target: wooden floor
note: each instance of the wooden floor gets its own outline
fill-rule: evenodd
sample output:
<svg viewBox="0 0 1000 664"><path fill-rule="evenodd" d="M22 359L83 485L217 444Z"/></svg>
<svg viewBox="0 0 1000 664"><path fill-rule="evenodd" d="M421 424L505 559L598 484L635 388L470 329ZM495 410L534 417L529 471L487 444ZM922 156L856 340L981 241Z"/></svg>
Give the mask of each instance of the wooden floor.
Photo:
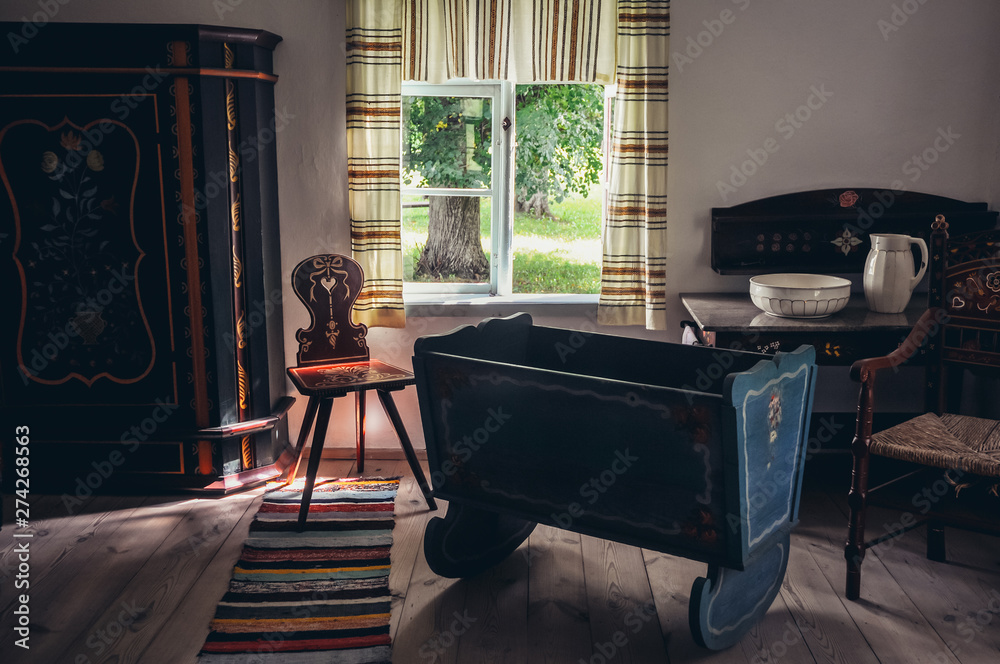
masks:
<svg viewBox="0 0 1000 664"><path fill-rule="evenodd" d="M784 587L763 621L731 650L713 653L696 647L686 624L688 596L694 578L705 573L703 564L540 526L521 549L492 571L462 582L437 577L426 566L420 543L429 514L404 462L368 462L365 475L405 475L397 501L390 583L393 595L392 624L395 662L510 663L700 662L748 664L830 662L857 664L1000 663L1000 539L949 530L949 564L928 562L923 556L925 535L921 528L873 550L865 561L862 601L850 602L843 598L845 516L840 491L808 484ZM93 497L70 511L58 496L33 496L31 509L36 535L30 542L30 654L14 646L17 559L11 525L13 500L5 495L4 526L0 536L0 658L4 662L131 662L175 664L194 661L260 499L258 490L220 499L112 496ZM868 533L881 534L898 518L890 512L871 511ZM325 462L320 474L334 478L354 474L352 462Z"/></svg>

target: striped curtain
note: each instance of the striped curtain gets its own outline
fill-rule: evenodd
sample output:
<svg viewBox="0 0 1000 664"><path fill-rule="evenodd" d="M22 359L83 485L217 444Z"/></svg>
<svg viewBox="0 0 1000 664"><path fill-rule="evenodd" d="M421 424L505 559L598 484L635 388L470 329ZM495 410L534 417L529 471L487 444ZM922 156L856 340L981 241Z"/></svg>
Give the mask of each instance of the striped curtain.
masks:
<svg viewBox="0 0 1000 664"><path fill-rule="evenodd" d="M603 235L602 283L598 309L598 323L610 325L644 325L649 329L666 329L665 287L667 204L668 120L669 1L619 2L617 38L616 94L615 99L606 218Z"/></svg>
<svg viewBox="0 0 1000 664"><path fill-rule="evenodd" d="M595 82L608 84L614 80L615 45L615 3L611 0L404 0L403 79L439 84L454 78L507 80L522 84L548 82Z"/></svg>
<svg viewBox="0 0 1000 664"><path fill-rule="evenodd" d="M365 272L365 283L354 307L355 321L369 326L400 327L406 326L402 292L403 282L400 231L400 172L401 40L402 0L348 0L346 7L347 42L346 75L347 101L348 195L350 209L352 253Z"/></svg>

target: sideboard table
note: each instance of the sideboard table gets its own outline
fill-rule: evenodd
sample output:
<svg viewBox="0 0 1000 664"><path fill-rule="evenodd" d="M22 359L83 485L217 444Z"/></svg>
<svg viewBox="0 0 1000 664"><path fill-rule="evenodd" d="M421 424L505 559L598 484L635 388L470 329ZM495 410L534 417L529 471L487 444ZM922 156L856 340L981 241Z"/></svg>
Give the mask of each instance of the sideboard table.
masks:
<svg viewBox="0 0 1000 664"><path fill-rule="evenodd" d="M869 311L862 293L853 293L850 301L843 310L826 318L812 319L782 318L765 314L752 303L748 293L687 293L679 295L692 320L681 323L692 330L699 343L722 348L764 352L791 351L803 343L814 345L818 365L848 366L858 359L885 354L897 348L926 308L926 299L919 294L914 296L906 310L899 314L882 314Z"/></svg>
<svg viewBox="0 0 1000 664"><path fill-rule="evenodd" d="M770 353L793 350L803 343L815 346L817 364L829 368L820 370L817 394L810 426L809 455L832 453L843 456L848 452L855 425L857 385L847 378L846 370L855 360L886 354L898 347L926 308L926 295L918 293L914 296L906 310L899 314L882 314L869 311L863 293L852 293L851 300L843 310L826 318L814 319L781 318L765 314L751 302L749 293L688 293L679 295L692 320L682 322L688 338L693 334L696 342L722 349L750 350ZM912 413L897 410L898 405L887 404L876 416L878 427L883 428L912 417ZM888 390L885 395L893 400L893 392L911 390L914 385L910 372L923 370L904 367L900 376L892 378L900 382L896 390ZM911 364L919 364L922 357L916 356Z"/></svg>

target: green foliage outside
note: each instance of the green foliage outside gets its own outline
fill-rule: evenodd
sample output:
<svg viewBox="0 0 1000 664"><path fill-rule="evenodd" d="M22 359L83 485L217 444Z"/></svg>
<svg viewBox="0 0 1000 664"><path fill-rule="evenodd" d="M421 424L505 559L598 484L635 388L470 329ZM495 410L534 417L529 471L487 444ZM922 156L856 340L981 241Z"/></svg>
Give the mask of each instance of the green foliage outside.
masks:
<svg viewBox="0 0 1000 664"><path fill-rule="evenodd" d="M518 85L516 90L515 233L514 258L514 293L597 293L600 280L600 190L597 186L602 168L603 87L594 85ZM404 97L403 165L404 186L462 188L489 188L492 111L489 100L451 97ZM428 210L425 206L403 209L404 277L407 281L469 281L464 279L413 274L428 237ZM480 208L480 235L486 256L490 256L490 198L482 198Z"/></svg>
<svg viewBox="0 0 1000 664"><path fill-rule="evenodd" d="M515 192L519 200L527 201L536 193L544 194L556 202L561 202L571 193L586 197L594 184L598 183L602 167L602 147L604 94L602 85L519 85L515 88L517 144L515 170Z"/></svg>
<svg viewBox="0 0 1000 664"><path fill-rule="evenodd" d="M424 186L450 188L486 188L490 187L491 149L490 137L492 120L490 100L478 98L438 97L404 97L402 110L404 126L402 155L405 186Z"/></svg>

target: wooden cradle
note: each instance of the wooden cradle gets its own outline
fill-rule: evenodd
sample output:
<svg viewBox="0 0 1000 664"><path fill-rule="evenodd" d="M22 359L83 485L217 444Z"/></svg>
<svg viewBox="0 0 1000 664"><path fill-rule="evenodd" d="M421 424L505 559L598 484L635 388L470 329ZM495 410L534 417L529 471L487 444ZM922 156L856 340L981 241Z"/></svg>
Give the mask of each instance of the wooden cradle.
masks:
<svg viewBox="0 0 1000 664"><path fill-rule="evenodd" d="M633 339L532 325L530 315L521 314L416 340L413 362L435 496L449 500L447 515L430 520L425 536L425 554L432 571L447 577L470 577L502 561L541 523L709 563L707 577L694 580L689 611L691 631L698 644L717 650L735 644L766 611L780 588L787 563L790 529L795 526L815 376L814 350L810 345L777 356Z"/></svg>

